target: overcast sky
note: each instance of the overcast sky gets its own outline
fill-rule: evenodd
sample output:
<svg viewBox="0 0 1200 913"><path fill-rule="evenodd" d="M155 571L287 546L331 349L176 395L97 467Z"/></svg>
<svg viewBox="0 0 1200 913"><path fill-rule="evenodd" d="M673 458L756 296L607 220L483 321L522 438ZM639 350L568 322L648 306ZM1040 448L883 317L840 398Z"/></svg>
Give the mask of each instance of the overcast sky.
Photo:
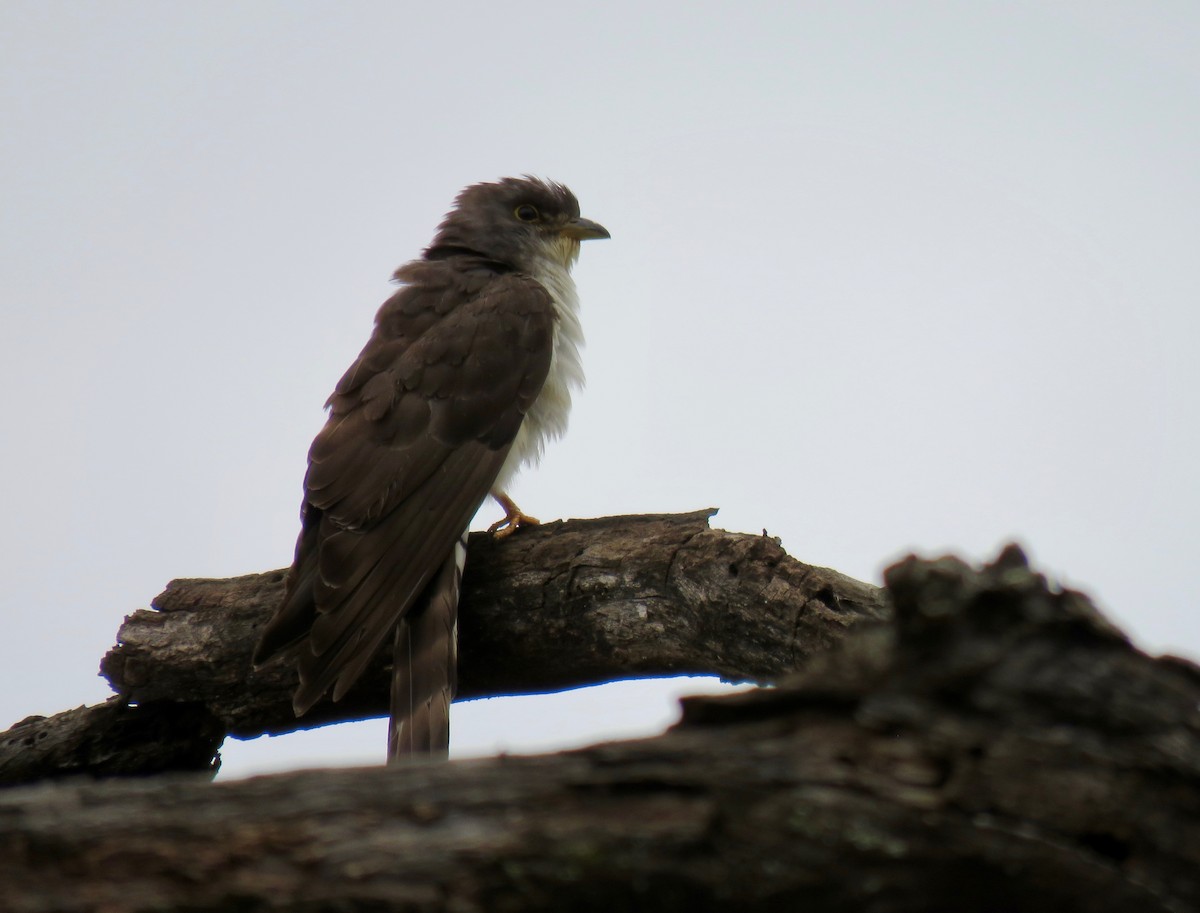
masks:
<svg viewBox="0 0 1200 913"><path fill-rule="evenodd" d="M306 452L331 387L365 341L394 267L418 254L462 185L527 172L567 182L613 240L586 244L576 273L587 334L588 388L577 401L570 433L513 491L523 508L543 518L721 508L715 526L780 535L792 556L877 583L884 566L911 550L983 559L1014 538L1055 578L1086 591L1147 649L1199 657L1200 401L1200 6L1192 2L631 3L5 2L0 7L0 383L7 399L2 448L0 726L107 697L95 668L125 614L145 605L174 576L230 576L280 567L291 561ZM670 717L669 687L637 683L586 694L456 706L455 752L523 751L660 728ZM370 723L226 747L227 774L325 763L382 761L385 727Z"/></svg>

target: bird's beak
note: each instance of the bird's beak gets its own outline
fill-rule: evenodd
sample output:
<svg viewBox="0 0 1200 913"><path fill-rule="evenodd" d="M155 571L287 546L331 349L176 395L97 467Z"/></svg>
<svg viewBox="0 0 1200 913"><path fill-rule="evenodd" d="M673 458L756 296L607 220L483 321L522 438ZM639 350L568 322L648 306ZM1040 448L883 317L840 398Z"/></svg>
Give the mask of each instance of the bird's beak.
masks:
<svg viewBox="0 0 1200 913"><path fill-rule="evenodd" d="M561 231L562 235L576 240L601 239L606 239L611 237L607 229L598 223L582 217L573 220L563 227Z"/></svg>

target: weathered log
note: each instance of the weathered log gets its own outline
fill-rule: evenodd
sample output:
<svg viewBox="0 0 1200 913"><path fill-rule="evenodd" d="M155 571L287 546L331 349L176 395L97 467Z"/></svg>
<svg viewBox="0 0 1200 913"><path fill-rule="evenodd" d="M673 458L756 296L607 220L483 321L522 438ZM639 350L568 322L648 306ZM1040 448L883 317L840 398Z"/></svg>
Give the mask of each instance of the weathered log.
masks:
<svg viewBox="0 0 1200 913"><path fill-rule="evenodd" d="M731 680L769 682L799 667L805 658L832 645L856 622L886 617L881 591L831 570L807 566L788 556L774 538L709 529L710 510L690 514L619 517L550 523L499 541L483 533L471 536L460 616L460 698L554 691L624 678L682 674L715 674ZM296 672L283 661L252 670L249 659L259 632L281 599L284 570L223 580L175 580L145 609L128 616L101 668L120 695L137 707L87 715L92 727L81 732L79 719L61 715L29 721L21 732L0 734L0 784L82 772L80 743L108 760L93 773L134 775L164 769L136 750L116 750L106 726L127 726L130 712L167 718L173 711L215 719L228 734L249 737L386 714L390 648L341 702L323 701L298 721L290 708ZM207 770L220 743L211 726L195 727L196 745L176 745L175 770ZM73 747L57 754L17 757L27 741ZM176 726L186 741L187 723Z"/></svg>
<svg viewBox="0 0 1200 913"><path fill-rule="evenodd" d="M1148 657L1135 649L1080 594L1051 587L1012 549L978 572L953 559L902 562L886 574L896 616L892 625L863 628L774 689L688 701L683 723L660 738L605 745L557 756L292 774L221 784L176 778L20 788L0 793L0 882L5 909L20 913L170 910L512 911L601 910L923 913L1020 910L1024 913L1194 913L1200 906L1200 670L1184 660Z"/></svg>
<svg viewBox="0 0 1200 913"><path fill-rule="evenodd" d="M206 771L214 774L220 763L215 758L225 736L224 726L201 705L182 702L158 702L142 706L132 705L118 696L100 705L83 706L48 717L30 716L0 735L0 786L83 775L106 777L135 773L147 775L176 771Z"/></svg>

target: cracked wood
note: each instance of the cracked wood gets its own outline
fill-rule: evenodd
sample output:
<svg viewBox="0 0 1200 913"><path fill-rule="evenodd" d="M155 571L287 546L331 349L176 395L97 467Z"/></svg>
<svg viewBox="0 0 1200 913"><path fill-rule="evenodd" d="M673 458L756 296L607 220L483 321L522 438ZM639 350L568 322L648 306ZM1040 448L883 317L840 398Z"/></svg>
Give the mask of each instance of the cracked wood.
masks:
<svg viewBox="0 0 1200 913"><path fill-rule="evenodd" d="M708 673L737 681L772 682L839 640L853 625L887 616L879 588L790 558L775 538L710 529L711 510L688 514L617 517L548 523L497 542L485 534L471 535L460 615L460 698L555 691L624 678ZM132 708L120 701L46 718L31 718L0 737L0 782L26 782L41 777L86 772L107 774L208 768L224 734L248 737L385 714L388 690L387 650L342 702L323 701L299 721L290 710L295 671L279 661L253 671L248 660L261 628L281 598L284 570L227 579L174 580L148 609L127 617L101 669ZM140 720L155 720L161 741L152 757L128 739ZM169 727L171 713L187 714L188 726ZM127 738L114 744L108 730L120 723ZM205 745L189 743L189 731Z"/></svg>
<svg viewBox="0 0 1200 913"><path fill-rule="evenodd" d="M182 777L36 787L0 792L0 873L5 909L20 913L264 910L526 911L648 909L670 913L799 910L813 913L959 913L965 910L1047 913L1198 913L1200 902L1200 670L1180 658L1152 658L1138 651L1080 594L1051 586L1012 548L980 571L953 559L901 562L885 575L896 614L888 625L862 627L775 688L686 702L684 722L664 736L550 756L288 774L218 785Z"/></svg>

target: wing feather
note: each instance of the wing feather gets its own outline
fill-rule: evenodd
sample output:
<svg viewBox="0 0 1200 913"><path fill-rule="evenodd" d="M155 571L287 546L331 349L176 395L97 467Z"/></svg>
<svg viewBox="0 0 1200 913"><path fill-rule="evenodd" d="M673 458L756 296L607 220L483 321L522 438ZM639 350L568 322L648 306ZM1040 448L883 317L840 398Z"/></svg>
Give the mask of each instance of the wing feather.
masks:
<svg viewBox="0 0 1200 913"><path fill-rule="evenodd" d="M373 337L330 395L330 417L310 449L301 531L283 602L265 629L254 658L258 663L283 650L298 657L301 681L295 696L296 713L303 713L332 686L335 701L347 691L445 563L497 476L522 420L545 381L551 358L554 312L548 292L527 276L499 273L468 260L412 264L400 273L411 282L380 308Z"/></svg>

